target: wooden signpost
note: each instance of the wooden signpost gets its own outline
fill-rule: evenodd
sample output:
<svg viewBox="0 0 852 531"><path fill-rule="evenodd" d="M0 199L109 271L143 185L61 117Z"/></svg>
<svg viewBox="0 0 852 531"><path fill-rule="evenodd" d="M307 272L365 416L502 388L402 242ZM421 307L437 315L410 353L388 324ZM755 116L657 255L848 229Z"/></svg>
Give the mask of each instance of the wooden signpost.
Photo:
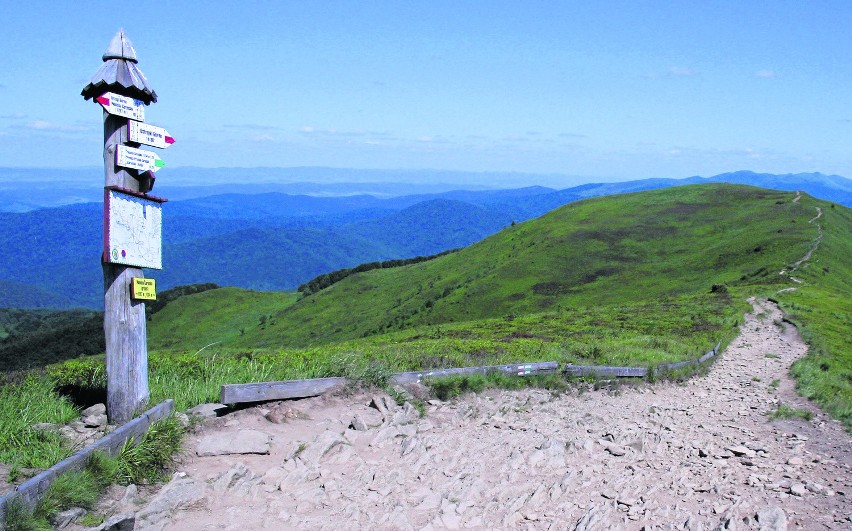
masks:
<svg viewBox="0 0 852 531"><path fill-rule="evenodd" d="M128 120L129 136L129 141L163 149L170 147L175 141L166 129L130 119L132 120Z"/></svg>
<svg viewBox="0 0 852 531"><path fill-rule="evenodd" d="M145 117L145 109L143 101L110 92L106 92L95 99L104 109L109 114L140 121L144 121Z"/></svg>
<svg viewBox="0 0 852 531"><path fill-rule="evenodd" d="M116 165L125 168L138 170L142 172L150 171L155 172L166 164L155 153L122 145L116 147Z"/></svg>
<svg viewBox="0 0 852 531"><path fill-rule="evenodd" d="M154 152L138 149L139 143L164 149L175 141L164 129L145 124L145 106L157 101L157 96L138 67L135 48L121 29L112 40L103 56L103 64L80 94L87 100L92 99L103 108L105 189L104 214L104 251L101 259L104 278L105 305L104 328L106 340L107 412L111 424L123 424L145 409L149 396L146 322L144 301L156 297L154 280L145 279L141 267L161 269L161 204L166 200L147 195L154 181L152 172L159 170L165 164Z"/></svg>

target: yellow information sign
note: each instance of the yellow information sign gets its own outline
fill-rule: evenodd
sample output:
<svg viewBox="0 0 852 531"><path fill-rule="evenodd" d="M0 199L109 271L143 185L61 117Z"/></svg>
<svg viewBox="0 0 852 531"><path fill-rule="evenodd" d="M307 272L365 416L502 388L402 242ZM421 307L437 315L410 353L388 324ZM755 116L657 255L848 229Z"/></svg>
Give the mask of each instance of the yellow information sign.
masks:
<svg viewBox="0 0 852 531"><path fill-rule="evenodd" d="M146 278L132 278L132 298L136 300L156 300L156 284L154 279Z"/></svg>

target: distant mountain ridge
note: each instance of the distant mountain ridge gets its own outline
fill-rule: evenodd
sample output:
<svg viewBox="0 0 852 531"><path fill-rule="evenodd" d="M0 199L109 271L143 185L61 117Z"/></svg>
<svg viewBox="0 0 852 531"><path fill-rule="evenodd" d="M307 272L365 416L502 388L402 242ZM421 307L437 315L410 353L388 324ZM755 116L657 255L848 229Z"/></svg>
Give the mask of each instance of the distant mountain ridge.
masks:
<svg viewBox="0 0 852 531"><path fill-rule="evenodd" d="M570 190L583 196L587 193L602 195L705 182L725 182L788 190L800 187L812 195L849 206L852 201L852 181L841 176L816 173L803 173L779 175L741 171L722 174L711 177L691 177L684 179L656 178L631 181L598 183L587 177L497 172L464 172L417 170L368 170L337 168L202 168L182 167L170 169L168 175L157 182L156 193L175 201L229 194L249 195L273 193L319 197L336 197L369 195L379 199L406 196L432 196L463 188L465 192L498 192L505 189L516 189L519 182L538 183L544 191ZM102 198L102 169L97 167L64 169L12 168L0 167L0 212L21 212L87 202L99 202ZM584 181L591 183L568 188L563 183ZM530 187L531 193L539 195L534 187Z"/></svg>
<svg viewBox="0 0 852 531"><path fill-rule="evenodd" d="M470 245L511 224L537 217L566 204L583 198L701 183L734 181L785 190L803 190L816 197L852 206L852 181L842 177L817 174L776 175L736 172L707 178L651 179L621 183L591 183L562 190L538 186L499 190L458 190L403 196L379 197L364 194L338 197L281 194L274 192L250 195L226 194L166 203L164 225L164 270L145 273L158 280L159 290L183 284L208 282L260 290L292 290L315 276L366 262L408 258ZM101 249L102 206L95 202L20 213L0 212L0 283L0 307L99 308L103 304L99 261Z"/></svg>

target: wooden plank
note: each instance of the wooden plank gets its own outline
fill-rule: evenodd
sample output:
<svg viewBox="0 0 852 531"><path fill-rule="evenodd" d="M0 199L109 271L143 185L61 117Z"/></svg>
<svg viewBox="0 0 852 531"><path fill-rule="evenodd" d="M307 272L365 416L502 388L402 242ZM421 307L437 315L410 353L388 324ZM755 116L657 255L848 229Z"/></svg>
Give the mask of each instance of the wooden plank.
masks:
<svg viewBox="0 0 852 531"><path fill-rule="evenodd" d="M221 387L220 401L224 404L232 404L317 396L343 385L348 381L345 377L325 378L242 384L226 384ZM538 374L554 373L558 371L558 362L539 362L492 366L443 369L397 373L391 376L391 381L395 383L406 383L419 382L425 377L436 377L460 374L485 374L497 371L516 376L528 376Z"/></svg>
<svg viewBox="0 0 852 531"><path fill-rule="evenodd" d="M346 383L348 379L339 377L324 378L243 384L226 384L221 386L221 403L226 404L232 404L273 400L310 397L320 395Z"/></svg>
<svg viewBox="0 0 852 531"><path fill-rule="evenodd" d="M629 377L643 377L647 375L649 369L642 367L622 367L600 366L578 366L570 364L563 369L563 373L570 376L584 376L589 375L606 376Z"/></svg>
<svg viewBox="0 0 852 531"><path fill-rule="evenodd" d="M30 509L34 508L40 499L54 481L63 473L82 470L93 453L97 451L103 452L111 456L117 455L127 440L132 439L138 441L147 431L151 424L173 413L175 409L174 400L168 399L136 418L126 423L114 431L109 433L91 445L82 449L48 469L42 472L20 485L13 491L0 498L0 530L4 525L6 507L13 499L17 499Z"/></svg>
<svg viewBox="0 0 852 531"><path fill-rule="evenodd" d="M684 361L671 363L669 364L663 364L654 368L654 371L657 372L661 370L674 370L682 368L691 365L698 364L697 360L686 360Z"/></svg>
<svg viewBox="0 0 852 531"><path fill-rule="evenodd" d="M537 363L526 363L503 365L459 368L439 369L398 373L391 376L391 380L396 383L413 383L422 381L423 378L432 378L456 375L471 374L487 374L493 372L501 372L507 375L522 376L529 376L533 375L554 373L558 371L558 362L539 362Z"/></svg>
<svg viewBox="0 0 852 531"><path fill-rule="evenodd" d="M232 404L317 396L344 384L347 380L343 378L321 378L313 379L259 383L223 385L221 389L221 403ZM455 375L470 374L486 374L498 371L508 375L523 376L556 373L559 369L559 363L553 361L549 362L524 363L488 366L441 369L396 373L391 376L391 381L400 384L421 382L425 378L432 378ZM642 367L580 366L569 364L563 369L563 373L569 376L583 376L588 375L626 377L646 377L649 369ZM655 370L676 368L700 362L704 360L689 360L672 364L661 365ZM707 354L713 354L716 349Z"/></svg>

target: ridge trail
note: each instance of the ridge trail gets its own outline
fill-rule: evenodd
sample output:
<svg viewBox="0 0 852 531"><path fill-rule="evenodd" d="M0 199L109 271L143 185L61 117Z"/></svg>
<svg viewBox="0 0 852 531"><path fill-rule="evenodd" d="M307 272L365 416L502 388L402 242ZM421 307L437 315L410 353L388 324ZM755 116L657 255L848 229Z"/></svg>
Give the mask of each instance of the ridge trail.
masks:
<svg viewBox="0 0 852 531"><path fill-rule="evenodd" d="M804 263L808 261L819 246L823 237L823 232L821 224L817 223L817 236L803 258L792 264L789 272L783 269L780 274L789 276L790 280L798 284L803 282L799 279L788 274L795 272ZM812 224L823 216L823 211L821 207L815 207L817 211L817 215L809 220L808 223ZM795 287L781 289L777 292L779 293L787 291L795 291ZM799 198L798 194L796 199Z"/></svg>
<svg viewBox="0 0 852 531"><path fill-rule="evenodd" d="M746 316L740 333L706 374L680 384L666 382L554 395L544 390L489 391L448 402L431 402L424 418L379 397L373 399L391 409L382 412L369 406L371 395L340 395L266 404L207 421L190 437L180 471L153 499L133 498L119 492L101 508L113 512L136 512L136 529L462 529L714 529L721 525L731 529L800 529L848 529L852 522L852 441L841 425L796 395L787 370L807 349L794 328L784 324L780 310L771 302L749 299L754 309ZM225 455L197 457L197 450L211 440L228 442L247 432L261 432L269 442L268 455ZM767 414L782 404L812 412L813 419L768 421Z"/></svg>

